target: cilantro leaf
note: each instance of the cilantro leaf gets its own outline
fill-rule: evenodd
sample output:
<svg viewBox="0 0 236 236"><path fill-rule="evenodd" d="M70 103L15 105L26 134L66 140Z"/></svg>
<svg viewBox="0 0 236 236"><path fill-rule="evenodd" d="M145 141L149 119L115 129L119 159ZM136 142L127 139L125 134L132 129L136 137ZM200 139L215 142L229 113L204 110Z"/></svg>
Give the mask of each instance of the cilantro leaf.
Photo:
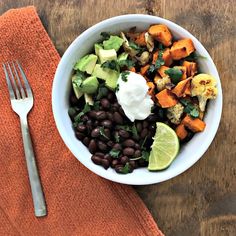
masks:
<svg viewBox="0 0 236 236"><path fill-rule="evenodd" d="M98 90L98 93L96 99L99 100L104 97L108 94L108 89L103 85L101 85Z"/></svg>
<svg viewBox="0 0 236 236"><path fill-rule="evenodd" d="M137 127L136 129L135 122L131 128L131 131L134 137L137 138L138 136Z"/></svg>
<svg viewBox="0 0 236 236"><path fill-rule="evenodd" d="M120 70L119 66L116 60L110 60L112 61L107 61L102 64L101 67L104 68L108 68L112 70L116 70L118 73Z"/></svg>
<svg viewBox="0 0 236 236"><path fill-rule="evenodd" d="M119 172L123 174L128 174L130 171L129 163L126 163L122 170Z"/></svg>
<svg viewBox="0 0 236 236"><path fill-rule="evenodd" d="M107 139L108 141L109 139L106 135L104 129L104 127L100 127L99 130L100 135Z"/></svg>
<svg viewBox="0 0 236 236"><path fill-rule="evenodd" d="M102 39L106 40L110 38L110 34L107 32L101 32L101 34L100 35L104 38Z"/></svg>
<svg viewBox="0 0 236 236"><path fill-rule="evenodd" d="M125 66L129 69L135 65L134 61L130 60L131 59L125 59L127 60L122 60L118 62L119 66L121 67L125 67Z"/></svg>
<svg viewBox="0 0 236 236"><path fill-rule="evenodd" d="M112 156L110 157L117 158L118 158L120 153L120 151L115 149L113 149L108 153Z"/></svg>
<svg viewBox="0 0 236 236"><path fill-rule="evenodd" d="M190 101L186 99L181 99L180 102L185 106L184 111L184 112L188 114L194 118L200 117L199 116L199 111L195 105Z"/></svg>
<svg viewBox="0 0 236 236"><path fill-rule="evenodd" d="M77 114L74 118L75 124L73 124L77 126L80 121L81 117L88 112L91 111L91 108L89 104L87 103L86 103L82 111Z"/></svg>
<svg viewBox="0 0 236 236"><path fill-rule="evenodd" d="M144 49L132 41L129 41L129 46L133 49L138 51L142 51Z"/></svg>
<svg viewBox="0 0 236 236"><path fill-rule="evenodd" d="M201 55L196 53L197 52L193 52L188 56L184 58L184 59L188 61L197 61L199 59L207 59L207 57Z"/></svg>
<svg viewBox="0 0 236 236"><path fill-rule="evenodd" d="M150 152L149 152L145 150L143 150L142 153L142 159L146 160L144 161L149 161L149 158Z"/></svg>
<svg viewBox="0 0 236 236"><path fill-rule="evenodd" d="M95 101L93 106L94 110L98 111L100 108L100 101L96 101L96 103Z"/></svg>
<svg viewBox="0 0 236 236"><path fill-rule="evenodd" d="M115 92L118 92L119 90L119 84L117 82L117 85L115 89Z"/></svg>
<svg viewBox="0 0 236 236"><path fill-rule="evenodd" d="M180 80L183 74L183 73L180 69L176 68L170 68L164 71L164 73L168 75L171 79L174 84L177 84Z"/></svg>
<svg viewBox="0 0 236 236"><path fill-rule="evenodd" d="M116 131L114 137L116 142L119 143L120 141L120 137L118 133Z"/></svg>
<svg viewBox="0 0 236 236"><path fill-rule="evenodd" d="M127 78L130 73L129 71L125 71L121 73L121 79L125 82L127 82Z"/></svg>
<svg viewBox="0 0 236 236"><path fill-rule="evenodd" d="M163 65L165 64L163 57L163 50L160 50L158 53L158 57L155 63L156 64L153 64L149 67L148 72L152 73L157 70Z"/></svg>

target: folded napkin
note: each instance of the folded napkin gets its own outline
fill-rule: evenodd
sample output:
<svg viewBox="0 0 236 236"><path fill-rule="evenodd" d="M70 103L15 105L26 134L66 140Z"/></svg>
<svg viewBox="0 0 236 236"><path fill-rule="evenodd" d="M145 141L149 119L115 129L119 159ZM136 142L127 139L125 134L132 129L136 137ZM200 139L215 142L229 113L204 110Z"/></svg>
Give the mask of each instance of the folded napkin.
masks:
<svg viewBox="0 0 236 236"><path fill-rule="evenodd" d="M0 17L0 63L16 59L22 64L33 91L34 97L34 106L29 115L29 121L36 157L47 204L48 214L45 218L36 218L34 214L30 188L27 172L18 117L12 110L3 70L0 65L0 113L1 117L0 132L0 235L89 235L135 235L163 235L160 231L146 207L131 187L111 182L97 176L88 170L71 154L62 141L55 126L51 106L51 93L53 77L60 58L42 25L34 7L28 7L23 9L11 10Z"/></svg>

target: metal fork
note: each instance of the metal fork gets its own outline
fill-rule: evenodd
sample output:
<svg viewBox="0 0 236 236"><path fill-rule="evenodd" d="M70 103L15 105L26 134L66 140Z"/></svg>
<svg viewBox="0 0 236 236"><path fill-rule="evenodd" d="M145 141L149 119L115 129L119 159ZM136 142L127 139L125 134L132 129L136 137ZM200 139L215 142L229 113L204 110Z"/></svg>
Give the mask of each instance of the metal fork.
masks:
<svg viewBox="0 0 236 236"><path fill-rule="evenodd" d="M3 67L5 74L11 102L12 109L17 113L20 118L22 137L23 139L24 149L27 166L30 183L33 200L35 216L39 217L44 216L47 214L46 206L41 184L36 164L32 143L29 129L28 127L27 116L29 112L33 106L33 96L32 91L28 82L25 73L20 65L17 61L15 62L3 64ZM23 83L21 81L20 76L21 76Z"/></svg>

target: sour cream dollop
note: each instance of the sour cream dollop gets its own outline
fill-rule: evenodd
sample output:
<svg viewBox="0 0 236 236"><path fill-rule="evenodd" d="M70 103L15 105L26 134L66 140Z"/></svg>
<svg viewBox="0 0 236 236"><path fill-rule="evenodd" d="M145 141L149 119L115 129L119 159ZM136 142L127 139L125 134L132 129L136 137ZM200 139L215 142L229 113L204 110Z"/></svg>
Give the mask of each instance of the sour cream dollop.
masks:
<svg viewBox="0 0 236 236"><path fill-rule="evenodd" d="M135 120L143 120L148 117L151 113L151 109L153 105L153 100L152 100L150 95L148 95L148 89L149 87L147 86L145 78L141 75L133 72L126 73L129 73L125 76L121 73L119 77L117 82L118 86L118 88L116 92L116 95L118 102L121 106L124 111L125 115L133 122Z"/></svg>

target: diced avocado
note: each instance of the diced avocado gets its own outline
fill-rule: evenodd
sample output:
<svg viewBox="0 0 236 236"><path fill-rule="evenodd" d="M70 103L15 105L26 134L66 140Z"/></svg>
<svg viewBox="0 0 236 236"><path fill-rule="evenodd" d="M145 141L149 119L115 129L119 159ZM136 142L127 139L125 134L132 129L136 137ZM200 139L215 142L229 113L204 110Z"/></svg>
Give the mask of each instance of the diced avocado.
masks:
<svg viewBox="0 0 236 236"><path fill-rule="evenodd" d="M119 77L119 73L117 71L107 68L102 68L100 64L96 64L96 66L95 67L92 75L95 76L100 79L107 80L109 78L113 78L115 79Z"/></svg>
<svg viewBox="0 0 236 236"><path fill-rule="evenodd" d="M110 77L106 79L105 83L106 87L110 88L111 90L115 90L115 89L117 85L117 83L118 77L115 78L114 76L114 78Z"/></svg>
<svg viewBox="0 0 236 236"><path fill-rule="evenodd" d="M124 40L121 38L117 36L109 36L111 37L107 40L103 41L103 45L105 50L114 49L116 51L118 51L122 44L123 44Z"/></svg>
<svg viewBox="0 0 236 236"><path fill-rule="evenodd" d="M96 77L97 76L91 76L89 77L84 80L83 81L81 85L80 86L81 90L83 93L92 94L96 92L98 87L99 82L98 81Z"/></svg>
<svg viewBox="0 0 236 236"><path fill-rule="evenodd" d="M84 95L85 103L87 103L92 106L93 104L94 106L94 101L91 95L90 95L86 93Z"/></svg>
<svg viewBox="0 0 236 236"><path fill-rule="evenodd" d="M81 71L89 73L87 74L92 74L92 72L96 64L98 58L97 56L93 54L88 54L90 55L87 55L78 60L74 67L75 70L79 70Z"/></svg>
<svg viewBox="0 0 236 236"><path fill-rule="evenodd" d="M117 54L115 50L113 49L108 50L100 49L98 50L98 54L100 61L101 64L107 61L116 60L117 58Z"/></svg>
<svg viewBox="0 0 236 236"><path fill-rule="evenodd" d="M75 95L77 98L78 99L83 96L83 93L80 89L80 85L81 85L83 80L80 76L76 75L73 75L72 78L72 85Z"/></svg>
<svg viewBox="0 0 236 236"><path fill-rule="evenodd" d="M118 62L122 61L127 60L129 54L125 52L124 52L120 54L117 59Z"/></svg>
<svg viewBox="0 0 236 236"><path fill-rule="evenodd" d="M97 43L94 45L95 53L98 57L98 53L99 49L103 49L103 47L101 43Z"/></svg>

